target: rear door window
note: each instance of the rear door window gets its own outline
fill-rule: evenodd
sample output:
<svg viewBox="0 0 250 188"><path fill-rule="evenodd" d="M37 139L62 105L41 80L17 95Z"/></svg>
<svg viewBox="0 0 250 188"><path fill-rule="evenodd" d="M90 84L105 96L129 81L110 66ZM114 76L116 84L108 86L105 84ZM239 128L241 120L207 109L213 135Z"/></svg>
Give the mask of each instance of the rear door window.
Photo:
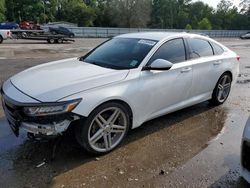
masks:
<svg viewBox="0 0 250 188"><path fill-rule="evenodd" d="M175 39L168 41L161 46L155 53L151 58L149 62L150 65L154 60L159 59L163 59L168 61L172 63L177 63L182 62L186 60L185 48L183 39L181 38L177 38L179 39Z"/></svg>
<svg viewBox="0 0 250 188"><path fill-rule="evenodd" d="M220 55L224 52L223 48L218 45L215 43L211 42L211 44L214 50L214 55Z"/></svg>
<svg viewBox="0 0 250 188"><path fill-rule="evenodd" d="M213 56L213 50L211 46L208 41L202 39L190 38L189 40L188 38L188 42L190 47L190 58L192 59L196 58L209 56Z"/></svg>

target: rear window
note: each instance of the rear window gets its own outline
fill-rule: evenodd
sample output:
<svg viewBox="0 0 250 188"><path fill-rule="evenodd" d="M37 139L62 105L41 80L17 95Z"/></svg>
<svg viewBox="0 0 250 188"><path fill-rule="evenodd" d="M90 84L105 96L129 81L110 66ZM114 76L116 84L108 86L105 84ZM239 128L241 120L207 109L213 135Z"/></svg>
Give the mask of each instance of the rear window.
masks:
<svg viewBox="0 0 250 188"><path fill-rule="evenodd" d="M214 50L214 55L220 55L224 52L223 48L218 45L215 43L211 42L212 46Z"/></svg>
<svg viewBox="0 0 250 188"><path fill-rule="evenodd" d="M197 39L193 38L195 39L188 39L188 42L191 49L190 48L191 52L190 50L190 56L192 59L195 58L203 57L208 56L213 56L213 50L211 46L208 41L201 39Z"/></svg>

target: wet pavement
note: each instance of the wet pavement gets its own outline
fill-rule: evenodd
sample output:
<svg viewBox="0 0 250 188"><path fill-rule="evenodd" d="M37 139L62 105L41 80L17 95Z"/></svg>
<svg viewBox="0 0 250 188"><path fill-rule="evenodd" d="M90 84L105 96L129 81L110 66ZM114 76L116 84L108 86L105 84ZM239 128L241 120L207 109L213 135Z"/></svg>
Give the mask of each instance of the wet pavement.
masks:
<svg viewBox="0 0 250 188"><path fill-rule="evenodd" d="M211 107L208 101L150 121L131 131L123 144L116 150L106 155L97 157L88 155L77 144L71 131L62 137L55 140L31 140L27 138L25 133L21 132L20 137L16 138L12 133L6 122L2 109L0 107L0 187L102 187L250 187L240 176L240 150L241 138L244 126L250 114L250 65L250 41L232 40L222 40L223 43L241 55L240 74L227 102L220 107ZM29 46L20 54L15 52L16 48L11 46L11 42L6 43L4 48L10 48L12 55L5 51L1 54L2 46L0 46L0 77L0 84L10 76L26 68L51 60L75 56L86 52L76 51L83 43L86 48L91 48L104 40L96 39L83 39L73 44L67 44L48 48L56 48L52 51L43 52L39 49L46 48L47 44L26 44ZM70 48L71 50L60 51L64 48ZM24 41L17 41L23 46Z"/></svg>

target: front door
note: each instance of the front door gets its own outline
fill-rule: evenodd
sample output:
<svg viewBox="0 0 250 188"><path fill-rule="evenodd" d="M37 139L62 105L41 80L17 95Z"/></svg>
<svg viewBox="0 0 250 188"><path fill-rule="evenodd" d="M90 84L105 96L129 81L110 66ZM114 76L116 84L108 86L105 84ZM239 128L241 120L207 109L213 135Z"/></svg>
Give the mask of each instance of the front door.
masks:
<svg viewBox="0 0 250 188"><path fill-rule="evenodd" d="M166 42L159 48L149 61L148 64L149 66L155 59L164 59L170 61L173 65L170 70L162 71L157 71L153 70L149 71L142 71L141 74L139 84L142 98L138 100L143 100L143 106L140 110L144 116L143 119L150 119L161 115L168 112L176 109L179 104L183 103L190 97L190 93L192 82L192 66L190 62L186 61L186 55L184 42L182 38L177 38Z"/></svg>

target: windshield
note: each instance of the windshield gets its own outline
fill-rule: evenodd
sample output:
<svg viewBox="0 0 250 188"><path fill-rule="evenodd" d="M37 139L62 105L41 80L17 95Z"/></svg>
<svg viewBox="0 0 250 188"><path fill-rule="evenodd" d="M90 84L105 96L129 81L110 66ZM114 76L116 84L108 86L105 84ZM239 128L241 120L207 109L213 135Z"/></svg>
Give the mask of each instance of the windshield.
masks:
<svg viewBox="0 0 250 188"><path fill-rule="evenodd" d="M85 56L81 58L82 61L100 66L115 69L130 69L138 67L142 61L148 53L156 43L156 41L150 40L141 39L121 38L114 38L104 43L95 49Z"/></svg>

